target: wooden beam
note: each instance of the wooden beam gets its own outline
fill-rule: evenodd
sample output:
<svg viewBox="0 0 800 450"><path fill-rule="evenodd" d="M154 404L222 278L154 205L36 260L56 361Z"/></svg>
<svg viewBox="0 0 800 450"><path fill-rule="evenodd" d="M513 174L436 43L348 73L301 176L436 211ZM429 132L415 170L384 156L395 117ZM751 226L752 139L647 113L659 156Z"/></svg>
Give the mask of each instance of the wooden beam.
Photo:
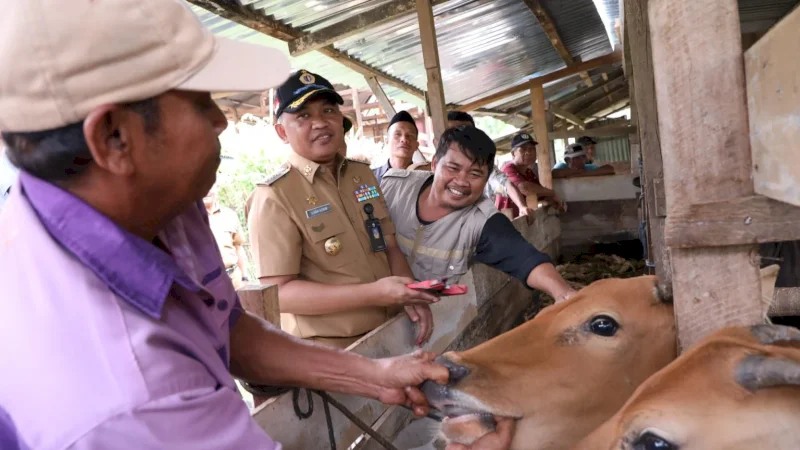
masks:
<svg viewBox="0 0 800 450"><path fill-rule="evenodd" d="M532 111L531 122L533 125L535 140L539 143L536 148L539 176L539 180L542 186L552 189L552 177L551 168L553 165L551 159L544 94L543 88L542 84L531 84L530 88L530 92Z"/></svg>
<svg viewBox="0 0 800 450"><path fill-rule="evenodd" d="M299 37L288 42L290 54L296 57L329 45L378 26L383 25L412 13L416 10L416 0L395 0L390 2L356 15L330 26ZM431 0L432 6L443 3L447 0Z"/></svg>
<svg viewBox="0 0 800 450"><path fill-rule="evenodd" d="M433 135L438 138L446 130L446 120L447 108L445 102L444 90L441 75L435 26L431 0L416 0L421 42L423 53L423 58L427 76L427 99L433 124Z"/></svg>
<svg viewBox="0 0 800 450"><path fill-rule="evenodd" d="M281 328L280 315L280 308L278 300L278 288L274 285L246 285L239 288L237 291L241 303L244 309L252 314L269 322L278 328Z"/></svg>
<svg viewBox="0 0 800 450"><path fill-rule="evenodd" d="M534 15L553 46L562 59L568 67L573 66L575 62L562 40L557 30L554 22L549 14L541 4L539 0L523 0L526 5ZM584 71L579 74L588 87L593 85L589 72Z"/></svg>
<svg viewBox="0 0 800 450"><path fill-rule="evenodd" d="M796 8L773 27L745 53L745 61L750 137L752 152L752 170L756 193L800 207L800 155L797 144L800 140L800 73L795 62L800 41L800 9Z"/></svg>
<svg viewBox="0 0 800 450"><path fill-rule="evenodd" d="M549 108L555 115L564 119L576 125L581 129L585 129L585 125L584 121L574 114L561 108L555 104L549 103Z"/></svg>
<svg viewBox="0 0 800 450"><path fill-rule="evenodd" d="M621 71L616 71L612 76L605 80L590 87L585 87L577 90L558 99L555 103L564 108L569 109L574 105L584 103L593 94L598 90L621 79L623 75Z"/></svg>
<svg viewBox="0 0 800 450"><path fill-rule="evenodd" d="M395 109L388 97L381 86L379 80L375 77L366 76L365 79L376 98L388 120L390 120L396 113Z"/></svg>
<svg viewBox="0 0 800 450"><path fill-rule="evenodd" d="M628 38L630 61L630 70L627 76L630 85L635 91L630 94L636 98L637 116L631 120L637 125L639 148L642 159L642 168L641 181L643 186L644 204L648 250L648 264L654 267L655 274L667 285L671 284L671 268L669 256L664 240L665 219L655 214L656 208L656 199L655 184L657 179L663 178L663 166L658 124L658 112L656 107L650 29L647 11L647 0L624 0L625 21Z"/></svg>
<svg viewBox="0 0 800 450"><path fill-rule="evenodd" d="M629 98L628 86L624 83L614 88L609 92L609 96L604 96L575 112L575 115L581 117L589 117L596 113L608 108L616 103L628 98Z"/></svg>
<svg viewBox="0 0 800 450"><path fill-rule="evenodd" d="M637 132L637 128L625 125L615 125L613 126L595 128L588 128L584 130L577 129L554 131L549 137L552 139L560 139L577 138L582 136L599 137L606 137L625 136Z"/></svg>
<svg viewBox="0 0 800 450"><path fill-rule="evenodd" d="M769 308L768 313L769 317L784 316L800 316L800 287L790 287L786 288L774 288L774 298Z"/></svg>
<svg viewBox="0 0 800 450"><path fill-rule="evenodd" d="M529 91L531 83L542 84L548 83L569 76L601 66L615 63L620 61L621 55L618 51L597 58L555 71L539 77L533 78L518 85L503 90L472 102L466 105L458 106L458 110L467 112L498 101L516 94Z"/></svg>
<svg viewBox="0 0 800 450"><path fill-rule="evenodd" d="M716 202L753 195L747 109L738 6L737 0L695 0L691 2L675 2L671 0L650 0L648 14L651 31L656 96L661 143L668 150L662 153L668 218L684 204ZM726 326L763 323L759 266L752 259L757 250L756 244L736 246L671 249L674 300L680 347L684 350L709 333Z"/></svg>
<svg viewBox="0 0 800 450"><path fill-rule="evenodd" d="M696 204L687 204L681 203L668 214L665 239L668 247L675 248L717 247L796 240L800 240L800 208L762 196L749 196L710 203Z"/></svg>
<svg viewBox="0 0 800 450"><path fill-rule="evenodd" d="M306 34L270 17L265 16L238 4L238 2L234 2L222 0L188 0L189 2L207 10L219 16L237 23L269 36L285 41L290 41ZM423 91L395 77L385 73L329 46L318 48L318 52L363 75L375 76L382 81L417 97L423 98Z"/></svg>

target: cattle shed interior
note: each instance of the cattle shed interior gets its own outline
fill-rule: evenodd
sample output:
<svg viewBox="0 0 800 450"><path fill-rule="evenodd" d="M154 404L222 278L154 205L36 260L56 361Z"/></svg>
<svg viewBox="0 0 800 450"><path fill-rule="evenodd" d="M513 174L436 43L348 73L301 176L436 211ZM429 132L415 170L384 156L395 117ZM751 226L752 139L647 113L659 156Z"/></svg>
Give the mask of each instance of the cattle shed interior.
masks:
<svg viewBox="0 0 800 450"><path fill-rule="evenodd" d="M647 263L619 272L622 276L650 272L672 287L681 350L713 331L728 325L763 323L765 317L800 316L797 268L800 213L800 82L798 60L800 13L794 0L484 0L189 0L196 15L217 35L282 49L289 55L294 69L306 69L329 78L346 101L341 109L355 125L352 134L382 143L390 117L403 108L417 120L422 151L430 157L434 137L444 131L446 111L461 110L478 117L491 117L536 136L539 179L569 204L565 213L546 206L512 223L529 241L555 258L570 261L587 253L617 253L634 262L646 251ZM433 305L437 327L426 349L435 352L472 347L519 324L545 301L518 281L479 264L466 276L470 291L462 301ZM268 433L288 449L328 449L328 428L321 413L303 421L294 415L291 394L255 399L253 416ZM615 174L553 179L550 169L559 157L557 149L583 135L596 138L599 152L615 169ZM399 315L352 346L349 350L373 357L410 352L412 325ZM382 435L394 437L412 420L409 411L356 397L333 396ZM214 97L230 120L237 121L250 114L274 121L274 90L261 93L218 93ZM239 291L245 308L279 325L276 288L250 285ZM383 448L344 417L332 417L338 448ZM759 268L776 262L782 266L774 298L762 298ZM499 153L508 153L513 133L495 138ZM646 249L639 244L641 233L646 233ZM623 269L624 260L607 260Z"/></svg>

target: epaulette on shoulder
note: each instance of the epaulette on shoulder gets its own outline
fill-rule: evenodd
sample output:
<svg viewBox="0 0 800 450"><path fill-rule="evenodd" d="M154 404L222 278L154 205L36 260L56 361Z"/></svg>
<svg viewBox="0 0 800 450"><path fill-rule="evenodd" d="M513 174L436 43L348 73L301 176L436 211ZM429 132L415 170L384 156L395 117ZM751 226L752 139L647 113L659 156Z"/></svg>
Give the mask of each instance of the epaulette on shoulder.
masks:
<svg viewBox="0 0 800 450"><path fill-rule="evenodd" d="M396 169L392 168L387 171L383 176L384 178L387 177L393 178L391 177L400 178L405 178L411 175L413 171L401 169Z"/></svg>
<svg viewBox="0 0 800 450"><path fill-rule="evenodd" d="M288 174L291 169L291 166L288 162L283 164L277 169L263 180L256 184L268 186L271 185L276 181L287 174Z"/></svg>
<svg viewBox="0 0 800 450"><path fill-rule="evenodd" d="M350 162L364 164L368 166L371 164L367 161L350 157L346 157L345 159Z"/></svg>

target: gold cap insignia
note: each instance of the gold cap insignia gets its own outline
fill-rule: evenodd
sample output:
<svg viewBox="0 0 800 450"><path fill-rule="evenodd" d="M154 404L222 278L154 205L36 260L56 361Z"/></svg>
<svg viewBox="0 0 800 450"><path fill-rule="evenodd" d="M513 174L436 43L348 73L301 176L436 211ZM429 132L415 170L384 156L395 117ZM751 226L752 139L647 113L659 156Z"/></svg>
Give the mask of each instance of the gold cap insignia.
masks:
<svg viewBox="0 0 800 450"><path fill-rule="evenodd" d="M308 84L312 84L316 81L314 76L311 74L307 72L303 72L299 79L301 83L308 85Z"/></svg>
<svg viewBox="0 0 800 450"><path fill-rule="evenodd" d="M340 240L336 237L331 237L324 243L326 253L333 256L337 255L341 250L341 244Z"/></svg>

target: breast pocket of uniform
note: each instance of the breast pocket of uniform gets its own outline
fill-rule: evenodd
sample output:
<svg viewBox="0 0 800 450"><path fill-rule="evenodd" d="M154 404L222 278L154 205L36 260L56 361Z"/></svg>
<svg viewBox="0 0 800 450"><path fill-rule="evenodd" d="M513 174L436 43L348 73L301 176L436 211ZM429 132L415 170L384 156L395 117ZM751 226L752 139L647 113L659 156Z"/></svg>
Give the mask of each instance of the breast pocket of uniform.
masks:
<svg viewBox="0 0 800 450"><path fill-rule="evenodd" d="M357 249L351 247L358 246L358 242L352 242L347 235L345 225L341 222L340 218L332 214L326 214L326 215L308 220L305 225L307 238L308 238L315 253L326 261L326 265L330 264L329 267L336 268L343 266L352 262L357 259L358 254Z"/></svg>

